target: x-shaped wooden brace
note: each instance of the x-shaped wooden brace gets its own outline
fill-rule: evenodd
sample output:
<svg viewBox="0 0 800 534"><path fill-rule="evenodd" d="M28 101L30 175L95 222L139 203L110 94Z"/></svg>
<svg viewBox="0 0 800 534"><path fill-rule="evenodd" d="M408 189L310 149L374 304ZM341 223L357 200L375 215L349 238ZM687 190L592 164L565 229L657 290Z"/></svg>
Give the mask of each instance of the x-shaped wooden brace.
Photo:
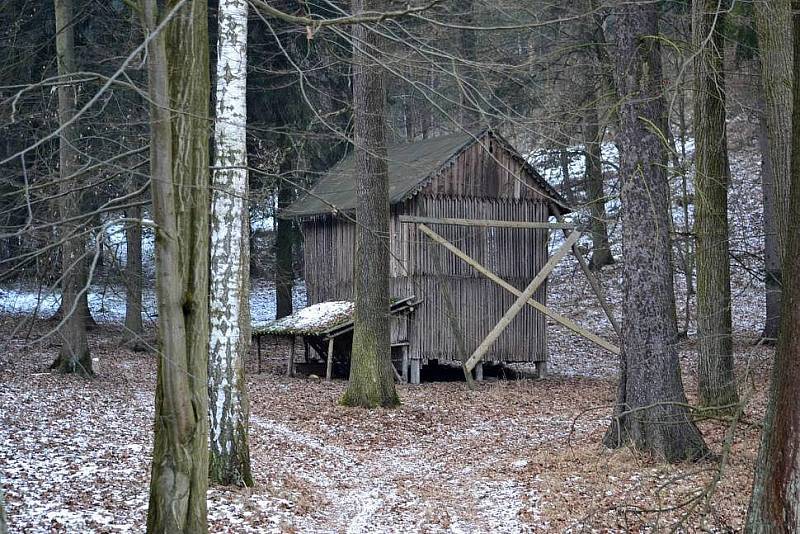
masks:
<svg viewBox="0 0 800 534"><path fill-rule="evenodd" d="M418 229L426 235L433 241L441 245L492 281L516 296L516 300L492 330L463 365L465 373L469 373L482 358L508 325L527 303L531 306L567 328L615 354L620 355L620 349L604 339L583 328L576 323L552 310L532 298L533 294L544 281L550 273L576 243L582 233L578 230L574 230L525 289L521 291L495 274L455 246L423 223L418 223Z"/></svg>

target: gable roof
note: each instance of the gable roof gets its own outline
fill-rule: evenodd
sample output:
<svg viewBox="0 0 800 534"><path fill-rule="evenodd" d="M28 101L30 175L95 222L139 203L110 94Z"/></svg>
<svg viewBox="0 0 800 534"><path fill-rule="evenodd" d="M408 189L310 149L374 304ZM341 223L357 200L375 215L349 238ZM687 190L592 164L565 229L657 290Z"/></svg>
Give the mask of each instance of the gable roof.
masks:
<svg viewBox="0 0 800 534"><path fill-rule="evenodd" d="M563 213L571 211L562 196L503 138L491 130L485 130L475 135L465 132L427 139L411 143L394 144L387 147L388 159L390 205L407 200L420 191L434 175L450 161L487 135L492 136L530 173L537 185ZM280 216L286 218L304 217L341 211L353 211L356 206L356 184L355 155L351 152L322 177L311 191L287 207Z"/></svg>

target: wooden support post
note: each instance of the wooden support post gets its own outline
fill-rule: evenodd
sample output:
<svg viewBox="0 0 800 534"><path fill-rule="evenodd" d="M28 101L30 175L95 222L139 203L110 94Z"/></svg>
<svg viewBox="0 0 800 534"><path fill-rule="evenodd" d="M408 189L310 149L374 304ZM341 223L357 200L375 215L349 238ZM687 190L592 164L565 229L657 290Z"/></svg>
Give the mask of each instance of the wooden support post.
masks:
<svg viewBox="0 0 800 534"><path fill-rule="evenodd" d="M410 366L410 376L411 384L416 384L414 385L420 384L420 367L421 361L418 359L412 359Z"/></svg>
<svg viewBox="0 0 800 534"><path fill-rule="evenodd" d="M498 276L438 234L424 225L420 225L419 229L435 242L440 244L452 253L464 261L489 279L516 296L520 296L522 292L515 287ZM620 349L611 343L587 330L568 318L561 315L533 299L529 299L526 303L567 328L591 341L616 355L620 355Z"/></svg>
<svg viewBox="0 0 800 534"><path fill-rule="evenodd" d="M576 244L572 246L572 251L597 297L599 302L616 334L621 340L621 330L619 325L614 317L610 307L605 297L604 290L597 279L592 272L585 257ZM564 218L560 213L556 212L557 221L564 223ZM566 238L566 229L564 232Z"/></svg>
<svg viewBox="0 0 800 534"><path fill-rule="evenodd" d="M262 360L261 337L263 337L259 334L256 335L256 340L258 360L258 373L261 374L262 370Z"/></svg>
<svg viewBox="0 0 800 534"><path fill-rule="evenodd" d="M542 379L547 376L547 361L540 361L539 362L535 362L535 366L537 378Z"/></svg>
<svg viewBox="0 0 800 534"><path fill-rule="evenodd" d="M531 298L535 292L546 279L549 274L569 251L574 243L579 239L581 232L576 230L572 232L565 242L548 261L541 270L507 311L474 352L465 364L466 370L471 371L511 322Z"/></svg>
<svg viewBox="0 0 800 534"><path fill-rule="evenodd" d="M401 375L403 383L408 383L409 377L409 365L408 350L408 346L401 347L402 355L402 371Z"/></svg>
<svg viewBox="0 0 800 534"><path fill-rule="evenodd" d="M294 376L294 360L296 341L296 336L290 336L291 344L290 352L287 363L287 376L292 377Z"/></svg>
<svg viewBox="0 0 800 534"><path fill-rule="evenodd" d="M330 337L328 344L328 350L326 366L326 381L331 381L332 377L332 372L334 353L334 343L335 337Z"/></svg>
<svg viewBox="0 0 800 534"><path fill-rule="evenodd" d="M484 362L480 361L475 365L474 371L475 369L475 380L480 382L484 380L483 371L483 363Z"/></svg>

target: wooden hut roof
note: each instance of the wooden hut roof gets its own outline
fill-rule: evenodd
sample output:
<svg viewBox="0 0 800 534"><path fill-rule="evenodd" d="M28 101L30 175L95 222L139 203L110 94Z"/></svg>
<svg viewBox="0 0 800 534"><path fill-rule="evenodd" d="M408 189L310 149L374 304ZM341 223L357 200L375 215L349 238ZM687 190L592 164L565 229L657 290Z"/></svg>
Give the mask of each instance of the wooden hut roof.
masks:
<svg viewBox="0 0 800 534"><path fill-rule="evenodd" d="M420 191L433 176L449 162L475 143L480 141L486 136L491 136L524 166L540 189L563 213L571 211L562 196L500 135L489 129L475 135L466 132L427 139L411 143L399 143L387 147L388 159L390 204L395 204L406 200ZM280 216L287 218L302 217L354 210L356 205L356 185L355 156L351 152L321 178L311 191L286 208Z"/></svg>

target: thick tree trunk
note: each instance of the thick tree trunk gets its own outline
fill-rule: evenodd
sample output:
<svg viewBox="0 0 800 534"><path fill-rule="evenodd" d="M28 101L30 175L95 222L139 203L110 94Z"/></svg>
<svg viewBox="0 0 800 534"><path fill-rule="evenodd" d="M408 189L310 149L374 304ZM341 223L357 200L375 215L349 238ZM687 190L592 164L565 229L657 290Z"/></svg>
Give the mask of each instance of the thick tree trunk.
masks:
<svg viewBox="0 0 800 534"><path fill-rule="evenodd" d="M391 361L389 319L390 300L389 259L389 193L385 122L385 93L384 78L380 65L370 58L378 48L378 35L363 25L354 25L353 30L353 97L357 182L357 223L355 269L354 273L355 301L354 329L351 360L350 381L341 402L346 405L368 407L393 406L399 403L394 384L394 374ZM365 11L365 0L352 0L352 10L354 14Z"/></svg>
<svg viewBox="0 0 800 534"><path fill-rule="evenodd" d="M126 258L125 273L126 295L126 310L124 324L123 340L135 350L141 350L145 347L141 339L143 333L142 310L143 273L142 262L142 228L141 224L142 212L141 206L131 206L126 211L126 217L128 221L125 228L126 236ZM135 179L131 176L129 190L133 193L137 188Z"/></svg>
<svg viewBox="0 0 800 534"><path fill-rule="evenodd" d="M786 273L782 300L781 323L772 375L771 385L758 459L756 463L753 490L746 522L746 531L762 533L783 532L800 532L800 365L800 337L796 334L800 326L800 217L790 217L787 238L788 247L784 252L783 272ZM792 214L800 213L800 84L795 84L793 90L791 169L791 197L789 207ZM800 80L800 1L793 3L794 14L794 76Z"/></svg>
<svg viewBox="0 0 800 534"><path fill-rule="evenodd" d="M246 61L248 4L246 0L221 0L218 7L219 27L216 90L215 165L212 186L210 305L209 385L210 413L210 477L213 482L226 485L252 486L248 434L249 411L244 369L244 362L249 351L251 331L249 307L249 246L248 185L246 139Z"/></svg>
<svg viewBox="0 0 800 534"><path fill-rule="evenodd" d="M276 319L293 314L293 303L292 299L294 278L293 259L293 251L294 231L292 221L288 219L276 218L275 251L275 275L276 297ZM278 188L278 206L279 212L289 206L293 200L294 194L294 186L288 181L283 179L284 176L290 175L294 168L296 159L288 155L284 159L280 169L281 178Z"/></svg>
<svg viewBox="0 0 800 534"><path fill-rule="evenodd" d="M148 45L148 65L151 124L151 164L153 214L156 227L156 286L158 305L159 357L155 404L155 433L147 526L148 533L203 533L207 531L208 439L208 349L209 191L208 114L209 92L207 2L193 0L182 6L167 25ZM151 31L156 27L156 0L144 0L144 27ZM166 17L175 8L176 0L170 0L165 7Z"/></svg>
<svg viewBox="0 0 800 534"><path fill-rule="evenodd" d="M649 37L658 34L658 5L650 3L631 3L621 5L616 25L617 62L616 67L616 85L619 92L620 143L623 147L620 165L624 261L623 273L624 283L621 373L614 418L603 442L611 448L628 444L671 462L698 459L707 454L707 448L699 431L690 419L681 377L677 351L677 337L669 229L669 194L664 152L660 136L651 129L653 125L660 127L665 123L659 42Z"/></svg>
<svg viewBox="0 0 800 534"><path fill-rule="evenodd" d="M84 376L93 376L91 356L89 352L86 328L86 316L88 312L85 295L81 296L86 284L85 238L75 236L81 231L80 224L73 221L61 224L62 254L62 277L61 329L62 346L56 360L52 363L51 368L63 373L77 373ZM57 88L59 124L63 127L59 139L59 151L60 191L59 214L63 222L80 215L80 199L73 180L67 178L79 170L78 152L76 146L79 136L77 122L68 123L76 115L77 88L63 83ZM58 70L60 76L66 77L77 71L74 47L74 12L72 0L55 0L56 42Z"/></svg>
<svg viewBox="0 0 800 534"><path fill-rule="evenodd" d="M729 174L725 112L724 43L722 32L724 17L717 0L697 0L692 3L692 26L693 30L695 89L694 129L696 142L695 163L695 219L697 278L697 312L699 355L698 362L698 381L701 404L706 407L727 407L730 411L739 400L735 382L731 327L731 298L728 217L728 196Z"/></svg>
<svg viewBox="0 0 800 534"><path fill-rule="evenodd" d="M771 172L770 188L764 188L765 202L765 218L766 250L770 253L770 241L775 240L779 251L786 251L786 235L789 218L788 206L790 177L792 102L792 37L791 6L789 0L762 0L754 3L754 15L758 37L764 99L764 110L767 132L767 155ZM764 336L768 338L776 338L781 320L775 313L781 310L780 296L782 280L780 263L782 258L766 257L767 296L767 319ZM770 213L766 212L768 200L770 205ZM766 227L766 223L771 223L771 228Z"/></svg>
<svg viewBox="0 0 800 534"><path fill-rule="evenodd" d="M592 102L586 116L584 126L584 133L586 157L586 166L587 200L590 206L591 214L592 252L589 265L593 270L615 263L610 248L606 221L605 198L603 187L602 158L601 144L602 136L597 109Z"/></svg>

